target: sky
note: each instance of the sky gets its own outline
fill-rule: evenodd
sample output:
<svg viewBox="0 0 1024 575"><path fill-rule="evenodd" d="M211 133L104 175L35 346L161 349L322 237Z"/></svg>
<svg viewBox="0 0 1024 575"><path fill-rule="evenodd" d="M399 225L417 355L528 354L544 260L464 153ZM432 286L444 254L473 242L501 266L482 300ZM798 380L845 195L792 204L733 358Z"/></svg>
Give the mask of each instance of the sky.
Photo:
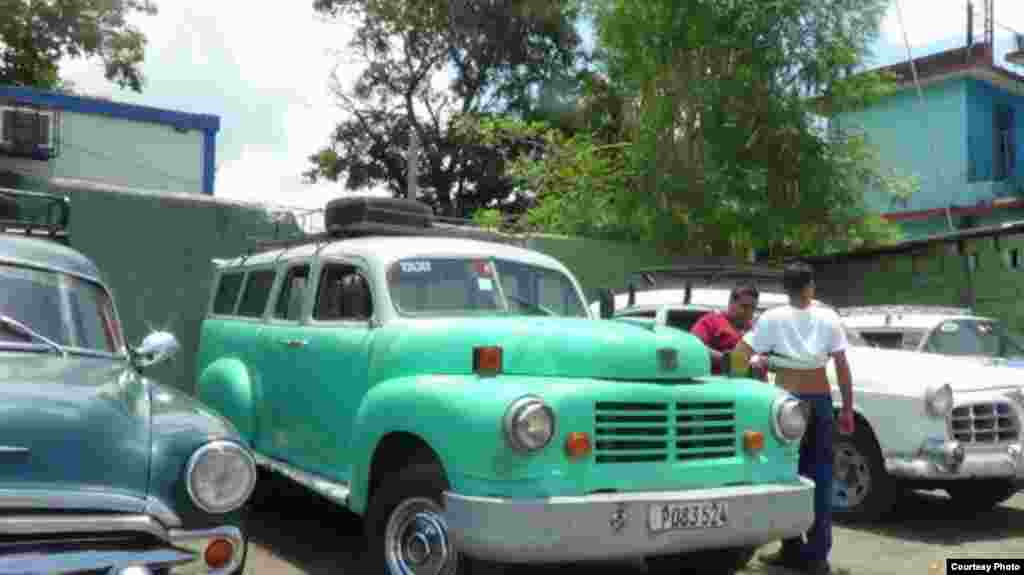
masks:
<svg viewBox="0 0 1024 575"><path fill-rule="evenodd" d="M132 20L149 38L143 70L147 82L141 95L121 88L103 79L101 63L85 60L69 60L62 65L62 74L84 93L130 103L219 116L222 124L218 136L215 196L313 210L344 193L341 183L304 184L300 174L309 167L308 157L326 144L333 126L344 117L331 96L330 79L333 70L343 82L355 78L362 66L343 50L354 30L351 22L324 19L314 13L311 0L295 0L286 11L283 2L256 2L237 0L156 0L160 12L155 16L137 16ZM962 45L966 34L966 5L964 0L899 0L912 55L916 57ZM905 60L907 51L895 3L889 8L875 52L877 66ZM1024 3L1019 0L995 0L995 21L1024 33ZM996 25L997 56L1010 47L1011 33ZM982 38L982 0L975 0L975 39Z"/></svg>

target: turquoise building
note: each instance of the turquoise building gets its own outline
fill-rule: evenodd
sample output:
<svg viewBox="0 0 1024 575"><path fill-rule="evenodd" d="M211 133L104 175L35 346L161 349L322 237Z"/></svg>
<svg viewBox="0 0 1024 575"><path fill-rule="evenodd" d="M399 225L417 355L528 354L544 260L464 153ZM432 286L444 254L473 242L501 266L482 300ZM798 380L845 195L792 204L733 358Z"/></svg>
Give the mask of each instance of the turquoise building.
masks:
<svg viewBox="0 0 1024 575"><path fill-rule="evenodd" d="M1005 67L995 65L991 44L976 44L919 58L914 61L921 89L919 94L908 62L882 68L898 77L898 90L869 108L840 116L833 126L849 131L860 131L878 149L883 167L898 175L915 177L919 186L916 192L904 199L873 192L868 194L868 205L891 221L899 222L907 239L1024 219L1024 153L1019 149L1024 137L1024 77Z"/></svg>

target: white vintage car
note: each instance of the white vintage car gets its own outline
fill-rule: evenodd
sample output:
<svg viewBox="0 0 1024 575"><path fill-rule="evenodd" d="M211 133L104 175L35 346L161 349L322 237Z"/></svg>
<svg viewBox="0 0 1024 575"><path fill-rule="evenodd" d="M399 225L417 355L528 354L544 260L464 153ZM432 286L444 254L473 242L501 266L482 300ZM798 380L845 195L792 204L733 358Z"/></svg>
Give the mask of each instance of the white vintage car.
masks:
<svg viewBox="0 0 1024 575"><path fill-rule="evenodd" d="M992 508L1024 488L1021 424L1024 413L1024 383L1018 370L1008 367L985 365L965 358L906 350L873 348L856 331L846 327L851 346L847 352L853 377L854 401L858 424L854 435L835 434L833 513L847 519L874 519L886 514L901 491L913 489L944 489L956 503L977 510ZM696 287L688 281L686 287L664 287L664 282L614 297L613 318L687 330L706 312L728 306L728 286ZM761 291L759 302L761 310L789 301L780 291ZM833 362L828 369L837 410L841 404ZM602 307L599 300L591 306L597 313ZM688 277L689 273L677 272L677 276ZM723 276L735 282L735 275Z"/></svg>

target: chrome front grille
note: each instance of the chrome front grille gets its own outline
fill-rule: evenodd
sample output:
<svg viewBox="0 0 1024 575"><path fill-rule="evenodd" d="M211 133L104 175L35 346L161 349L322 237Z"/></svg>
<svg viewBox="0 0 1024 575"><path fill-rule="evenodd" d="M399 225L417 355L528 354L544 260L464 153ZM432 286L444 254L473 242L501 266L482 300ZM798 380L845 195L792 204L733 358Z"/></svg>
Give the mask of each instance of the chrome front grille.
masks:
<svg viewBox="0 0 1024 575"><path fill-rule="evenodd" d="M949 418L949 431L952 438L965 444L990 444L1017 440L1020 432L1020 424L1017 416L1010 402L991 402L977 403L955 407Z"/></svg>
<svg viewBox="0 0 1024 575"><path fill-rule="evenodd" d="M600 464L617 463L680 461L727 458L735 456L737 448L735 417L735 406L733 402L596 402L595 407L595 461Z"/></svg>

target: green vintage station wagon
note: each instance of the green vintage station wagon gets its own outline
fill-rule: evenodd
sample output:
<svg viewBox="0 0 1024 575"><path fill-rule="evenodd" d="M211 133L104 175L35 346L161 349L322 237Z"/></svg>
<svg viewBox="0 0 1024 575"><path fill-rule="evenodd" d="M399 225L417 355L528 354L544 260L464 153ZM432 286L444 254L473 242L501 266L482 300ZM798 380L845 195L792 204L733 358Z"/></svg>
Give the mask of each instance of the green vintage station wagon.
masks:
<svg viewBox="0 0 1024 575"><path fill-rule="evenodd" d="M748 562L756 546L806 531L813 519L812 482L797 474L797 448L807 422L799 401L779 389L755 380L710 376L709 354L697 338L677 330L593 317L574 276L554 258L504 243L467 238L432 221L430 209L415 202L346 198L332 201L326 212L329 233L218 263L209 312L202 326L198 371L199 398L232 421L256 453L259 464L329 498L364 518L368 537L366 572L452 574L495 568L501 564L582 562L645 558L651 573L675 573L690 566L706 573L732 573Z"/></svg>

